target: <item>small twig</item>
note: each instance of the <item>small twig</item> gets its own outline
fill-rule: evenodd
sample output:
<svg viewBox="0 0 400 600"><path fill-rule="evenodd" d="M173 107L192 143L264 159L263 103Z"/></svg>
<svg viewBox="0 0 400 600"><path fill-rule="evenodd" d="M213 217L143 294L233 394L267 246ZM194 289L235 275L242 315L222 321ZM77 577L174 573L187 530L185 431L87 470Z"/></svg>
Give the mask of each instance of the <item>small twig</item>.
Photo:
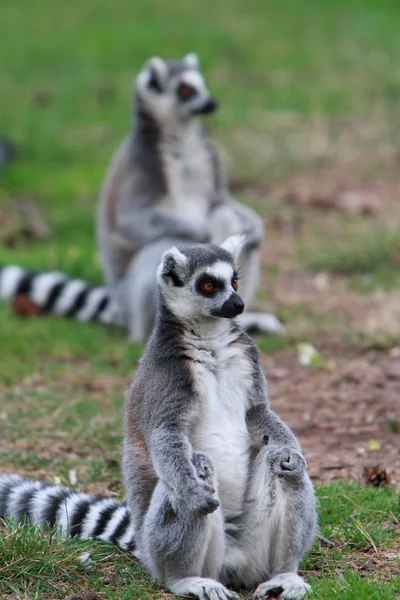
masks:
<svg viewBox="0 0 400 600"><path fill-rule="evenodd" d="M353 520L356 527L366 538L370 543L374 550L377 555L378 553L378 551L376 546L372 538L368 532L358 523L354 517L351 517L352 521Z"/></svg>
<svg viewBox="0 0 400 600"><path fill-rule="evenodd" d="M319 534L318 533L317 538L323 546L331 547L332 548L336 546L335 542L332 541L326 538L325 538Z"/></svg>

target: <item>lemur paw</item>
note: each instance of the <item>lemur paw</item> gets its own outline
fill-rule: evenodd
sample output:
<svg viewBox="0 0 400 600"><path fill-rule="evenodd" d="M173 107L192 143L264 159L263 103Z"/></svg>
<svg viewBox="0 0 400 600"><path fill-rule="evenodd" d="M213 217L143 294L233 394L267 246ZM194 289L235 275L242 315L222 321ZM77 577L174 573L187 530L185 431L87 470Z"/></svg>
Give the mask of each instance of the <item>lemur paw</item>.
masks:
<svg viewBox="0 0 400 600"><path fill-rule="evenodd" d="M301 478L305 473L307 464L303 456L297 451L285 446L281 447L274 446L270 446L269 456L274 472L280 477L295 479Z"/></svg>
<svg viewBox="0 0 400 600"><path fill-rule="evenodd" d="M215 496L215 489L204 481L200 480L198 484L190 489L187 502L189 509L196 513L206 515L214 512L218 508L220 504L219 500Z"/></svg>
<svg viewBox="0 0 400 600"><path fill-rule="evenodd" d="M268 581L259 585L253 596L253 600L279 598L283 600L301 600L311 588L300 576L294 573L283 573L274 577Z"/></svg>
<svg viewBox="0 0 400 600"><path fill-rule="evenodd" d="M222 584L212 579L197 577L188 577L168 585L169 589L176 594L183 595L191 594L197 597L201 600L235 600L240 598L236 593L229 590Z"/></svg>
<svg viewBox="0 0 400 600"><path fill-rule="evenodd" d="M211 485L213 485L213 476L215 471L213 463L211 457L201 452L193 452L192 457L192 463L194 466L198 477L206 481Z"/></svg>
<svg viewBox="0 0 400 600"><path fill-rule="evenodd" d="M306 462L303 456L299 453L285 446L281 451L280 463L279 464L281 472L280 475L283 476L289 476L295 478L301 477L305 473L306 467Z"/></svg>
<svg viewBox="0 0 400 600"><path fill-rule="evenodd" d="M213 512L219 507L220 503L216 496L216 490L214 486L213 476L214 472L214 466L211 458L205 454L200 452L194 452L192 455L192 463L196 471L197 479L189 487L186 502L190 509L195 512L201 514L209 514Z"/></svg>

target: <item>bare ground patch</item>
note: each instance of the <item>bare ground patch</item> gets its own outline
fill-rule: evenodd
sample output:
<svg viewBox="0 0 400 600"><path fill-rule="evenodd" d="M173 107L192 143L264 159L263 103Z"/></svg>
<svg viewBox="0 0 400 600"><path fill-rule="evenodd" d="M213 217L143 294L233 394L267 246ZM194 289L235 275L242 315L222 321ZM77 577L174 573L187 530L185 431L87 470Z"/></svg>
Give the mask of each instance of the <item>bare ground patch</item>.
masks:
<svg viewBox="0 0 400 600"><path fill-rule="evenodd" d="M387 353L372 351L357 355L354 348L347 348L335 335L317 342L317 346L328 362L328 367L320 370L299 365L296 349L289 349L263 359L269 380L272 406L290 425L299 437L307 459L311 476L316 480L326 482L338 479L363 480L363 468L380 464L390 474L393 485L400 486L400 453L399 449L400 435L400 357L391 358Z"/></svg>

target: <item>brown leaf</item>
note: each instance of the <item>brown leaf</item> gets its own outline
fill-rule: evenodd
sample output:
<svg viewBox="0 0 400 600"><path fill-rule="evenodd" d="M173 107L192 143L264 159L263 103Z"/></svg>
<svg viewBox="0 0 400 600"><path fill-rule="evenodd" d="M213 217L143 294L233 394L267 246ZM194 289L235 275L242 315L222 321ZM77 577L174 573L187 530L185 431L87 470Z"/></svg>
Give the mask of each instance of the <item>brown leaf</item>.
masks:
<svg viewBox="0 0 400 600"><path fill-rule="evenodd" d="M29 296L21 294L22 295L18 295L12 300L11 305L15 312L21 316L26 317L39 314L42 312L40 307L35 304L29 297Z"/></svg>
<svg viewBox="0 0 400 600"><path fill-rule="evenodd" d="M381 465L377 465L373 467L364 467L363 475L366 485L371 485L375 487L382 487L390 485L390 476L387 474L386 469L382 468Z"/></svg>

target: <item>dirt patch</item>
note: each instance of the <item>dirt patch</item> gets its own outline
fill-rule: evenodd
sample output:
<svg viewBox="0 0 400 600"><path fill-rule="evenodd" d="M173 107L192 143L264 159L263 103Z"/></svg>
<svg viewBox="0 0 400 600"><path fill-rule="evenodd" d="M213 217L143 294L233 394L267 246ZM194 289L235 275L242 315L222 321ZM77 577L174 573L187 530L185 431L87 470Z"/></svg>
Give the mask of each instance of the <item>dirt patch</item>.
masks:
<svg viewBox="0 0 400 600"><path fill-rule="evenodd" d="M272 406L291 426L299 438L309 465L309 472L314 480L327 482L337 479L363 480L363 468L379 465L387 471L393 486L400 487L400 356L372 350L360 354L360 350L342 343L339 336L333 335L315 343L327 362L327 367L318 370L300 365L296 349L289 349L263 358L268 377Z"/></svg>
<svg viewBox="0 0 400 600"><path fill-rule="evenodd" d="M334 560L330 554L329 549L321 550L321 555L310 570L300 572L301 574L319 576L324 573L330 573L333 563L336 573L343 572L350 567L355 571L363 575L370 573L377 577L390 580L393 577L398 577L400 573L399 565L400 551L386 548L375 548L369 546L364 549L356 552L346 553L346 560L340 560L336 554Z"/></svg>

